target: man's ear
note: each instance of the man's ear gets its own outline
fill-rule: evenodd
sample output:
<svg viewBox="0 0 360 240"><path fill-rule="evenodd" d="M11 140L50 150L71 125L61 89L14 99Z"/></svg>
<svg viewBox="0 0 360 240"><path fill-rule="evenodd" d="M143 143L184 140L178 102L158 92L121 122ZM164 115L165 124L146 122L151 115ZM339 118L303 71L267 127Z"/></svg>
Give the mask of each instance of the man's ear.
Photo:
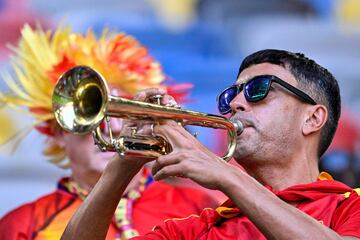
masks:
<svg viewBox="0 0 360 240"><path fill-rule="evenodd" d="M323 105L317 105L307 108L305 115L305 120L304 122L302 131L304 135L309 135L320 130L324 126L327 121L328 117L328 112L327 108Z"/></svg>

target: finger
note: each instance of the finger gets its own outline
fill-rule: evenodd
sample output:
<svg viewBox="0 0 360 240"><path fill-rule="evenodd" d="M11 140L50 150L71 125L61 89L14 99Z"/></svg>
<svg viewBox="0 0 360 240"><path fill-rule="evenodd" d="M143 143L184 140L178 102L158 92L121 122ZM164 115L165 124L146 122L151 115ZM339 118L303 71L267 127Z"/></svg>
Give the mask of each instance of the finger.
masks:
<svg viewBox="0 0 360 240"><path fill-rule="evenodd" d="M127 119L123 119L121 130L121 135L127 136L125 135L130 135L131 131L132 128L137 127L138 123L137 121Z"/></svg>
<svg viewBox="0 0 360 240"><path fill-rule="evenodd" d="M145 101L151 97L151 96L158 95L162 95L166 94L166 91L164 89L158 88L150 88L143 90L139 92L136 94L135 95L133 99L139 101Z"/></svg>
<svg viewBox="0 0 360 240"><path fill-rule="evenodd" d="M153 178L158 181L172 176L179 177L186 177L185 172L184 172L179 164L174 164L176 165L172 165L166 166L161 169L153 175Z"/></svg>
<svg viewBox="0 0 360 240"><path fill-rule="evenodd" d="M193 143L195 139L197 141L188 131L176 122L172 120L162 120L160 125L155 125L154 127L154 131L153 131L156 136L160 136L169 141L170 144L174 146L181 145L185 144L184 138L191 139L191 143Z"/></svg>
<svg viewBox="0 0 360 240"><path fill-rule="evenodd" d="M154 135L154 126L157 124L153 121L149 121L141 120L143 121L139 121L138 126L138 130L137 132L139 135L152 136Z"/></svg>
<svg viewBox="0 0 360 240"><path fill-rule="evenodd" d="M176 153L172 153L170 154L158 157L154 163L153 164L152 169L152 173L153 175L161 169L166 166L176 164L180 162L179 158Z"/></svg>
<svg viewBox="0 0 360 240"><path fill-rule="evenodd" d="M109 117L109 125L106 124L108 124L107 121L104 121L104 122L106 126L103 131L105 134L109 134L109 127L113 135L114 134L119 134L121 132L123 125L123 119L119 118Z"/></svg>
<svg viewBox="0 0 360 240"><path fill-rule="evenodd" d="M175 99L173 99L175 98L169 95L164 95L162 99L161 100L161 104L167 106L174 106L174 107L178 106L178 105Z"/></svg>
<svg viewBox="0 0 360 240"><path fill-rule="evenodd" d="M154 134L163 138L172 146L174 152L175 151L181 151L193 149L197 149L204 152L204 153L211 154L215 154L211 151L200 142L190 133L180 125L178 125L175 121L169 120L168 120L166 125L155 125L154 128Z"/></svg>

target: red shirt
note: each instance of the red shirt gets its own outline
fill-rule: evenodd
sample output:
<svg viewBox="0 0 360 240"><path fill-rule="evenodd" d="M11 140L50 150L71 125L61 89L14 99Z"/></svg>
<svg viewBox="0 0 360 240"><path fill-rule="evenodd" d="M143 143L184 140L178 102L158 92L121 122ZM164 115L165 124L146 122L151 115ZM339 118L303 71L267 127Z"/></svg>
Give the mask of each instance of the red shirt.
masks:
<svg viewBox="0 0 360 240"><path fill-rule="evenodd" d="M37 240L56 239L60 238L68 222L82 201L79 197L66 191L60 186L56 191L33 202L22 206L9 213L0 220L0 240L24 240L33 239ZM155 225L161 224L166 218L183 217L195 212L199 214L204 207L216 206L216 202L208 195L197 189L189 187L175 186L160 182L153 182L150 186L145 189L140 198L135 201L132 211L132 221L135 228L141 235L151 230ZM116 225L112 223L109 229L108 234L106 239L115 239L118 232Z"/></svg>
<svg viewBox="0 0 360 240"><path fill-rule="evenodd" d="M309 215L321 223L329 227L341 235L360 237L360 198L356 191L342 183L332 180L320 180L313 183L293 186L281 191L273 191L268 187L273 193L286 202L294 202L298 203L297 208ZM173 240L180 239L212 240L243 239L266 239L265 237L249 219L229 200L217 209L204 209L200 215L192 215L184 219L174 219L165 221L162 225L158 226L151 232L142 237L135 237L134 240L160 240L169 239Z"/></svg>

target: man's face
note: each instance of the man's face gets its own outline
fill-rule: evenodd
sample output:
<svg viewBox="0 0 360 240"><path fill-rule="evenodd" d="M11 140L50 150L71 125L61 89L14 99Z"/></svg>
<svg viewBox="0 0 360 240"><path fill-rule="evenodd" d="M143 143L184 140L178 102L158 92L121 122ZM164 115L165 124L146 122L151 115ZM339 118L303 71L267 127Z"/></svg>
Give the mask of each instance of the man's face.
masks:
<svg viewBox="0 0 360 240"><path fill-rule="evenodd" d="M234 157L239 163L245 167L251 167L251 164L278 164L281 160L285 161L295 153L296 147L301 135L302 110L300 109L307 104L302 102L295 96L277 83L273 83L269 92L266 98L258 102L247 102L243 93L238 94L230 103L233 113L232 118L241 118L245 124L245 128L242 134L237 137L237 145ZM249 67L242 72L237 80L236 84L244 83L255 76L264 75L274 75L295 87L297 86L297 82L292 74L287 70L280 66L267 63L263 63Z"/></svg>
<svg viewBox="0 0 360 240"><path fill-rule="evenodd" d="M80 135L76 135L69 133L64 133L62 139L65 149L66 154L70 160L70 167L74 178L78 183L82 183L87 186L93 187L102 173L110 159L114 156L115 152L101 152L99 148L94 144L94 140L92 134ZM121 120L119 119L110 118L111 128L115 138L117 137L121 129ZM103 131L104 139L107 135L106 127Z"/></svg>

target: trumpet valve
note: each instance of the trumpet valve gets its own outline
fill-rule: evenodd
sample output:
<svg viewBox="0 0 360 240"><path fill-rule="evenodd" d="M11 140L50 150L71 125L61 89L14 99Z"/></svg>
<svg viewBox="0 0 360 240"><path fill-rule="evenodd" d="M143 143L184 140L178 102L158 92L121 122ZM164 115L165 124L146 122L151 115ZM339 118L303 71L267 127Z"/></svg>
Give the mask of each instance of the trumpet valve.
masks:
<svg viewBox="0 0 360 240"><path fill-rule="evenodd" d="M135 136L137 132L137 127L131 127L131 136L134 137L135 137Z"/></svg>
<svg viewBox="0 0 360 240"><path fill-rule="evenodd" d="M163 97L163 95L157 94L156 95L149 97L149 99L150 101L159 105L161 105L161 100Z"/></svg>

